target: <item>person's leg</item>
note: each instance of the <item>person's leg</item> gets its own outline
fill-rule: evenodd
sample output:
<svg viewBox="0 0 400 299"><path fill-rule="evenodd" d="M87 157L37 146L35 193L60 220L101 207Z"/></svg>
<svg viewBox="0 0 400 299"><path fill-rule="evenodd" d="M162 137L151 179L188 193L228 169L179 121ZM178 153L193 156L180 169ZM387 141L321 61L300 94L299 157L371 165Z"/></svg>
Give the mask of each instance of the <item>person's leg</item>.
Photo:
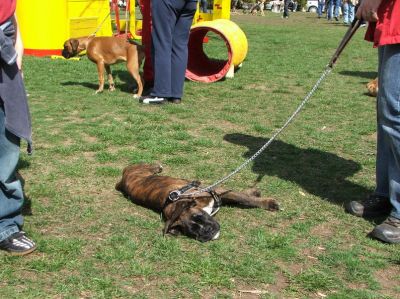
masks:
<svg viewBox="0 0 400 299"><path fill-rule="evenodd" d="M386 135L381 123L383 102L381 97L377 97L377 102L376 106L377 114L377 142L376 165L376 183L375 194L384 197L389 198L389 159L391 152L387 138L387 133ZM385 47L380 47L378 50L378 77L383 75L383 60L385 49ZM380 83L378 80L378 84Z"/></svg>
<svg viewBox="0 0 400 299"><path fill-rule="evenodd" d="M379 111L380 109L379 101L377 98L377 142L376 165L376 187L374 193L365 200L361 201L352 201L345 204L345 210L349 213L356 216L362 217L385 216L389 215L389 214L392 209L389 199L389 177L388 173L389 169L389 165L390 149L387 137L380 123ZM382 64L384 53L384 47L380 47L378 50L378 77L383 72Z"/></svg>
<svg viewBox="0 0 400 299"><path fill-rule="evenodd" d="M186 4L182 7L179 5L183 2L180 0L175 0L171 2L176 2L176 9L180 9L180 15L177 21L173 34L172 60L171 65L171 72L173 75L171 82L171 93L170 97L174 99L178 99L182 98L186 70L187 66L188 54L188 43L190 31L190 28L192 24L194 15L196 11L197 2L193 1L186 2Z"/></svg>
<svg viewBox="0 0 400 299"><path fill-rule="evenodd" d="M355 7L350 1L348 9L348 21L350 24L354 21L355 13Z"/></svg>
<svg viewBox="0 0 400 299"><path fill-rule="evenodd" d="M382 151L377 158L377 176L382 174L382 178L377 178L377 190L380 192L387 192L387 186L380 187L378 184L385 184L389 183L389 194L390 202L393 207L389 218L383 223L375 227L370 235L387 243L400 243L400 79L400 67L400 44L388 45L381 47L381 56L379 76L379 87L377 108L378 122L378 127L383 136L377 141L386 143L381 148L387 159L379 158L383 155ZM378 162L386 163L385 167L380 166L380 171L378 172ZM378 154L379 152L379 143L378 145Z"/></svg>
<svg viewBox="0 0 400 299"><path fill-rule="evenodd" d="M284 18L288 18L289 16L289 11L288 7L289 3L289 0L284 0L284 11L283 16Z"/></svg>
<svg viewBox="0 0 400 299"><path fill-rule="evenodd" d="M16 168L19 158L19 154L20 150L19 146L20 142L19 138L5 130L5 116L3 108L0 105L0 242L4 240L13 234L19 231L23 223L23 218L21 214L21 210L23 203L23 195L21 183L16 177Z"/></svg>
<svg viewBox="0 0 400 299"><path fill-rule="evenodd" d="M335 0L329 0L329 2L327 8L327 19L330 20L332 19L333 11L333 1Z"/></svg>
<svg viewBox="0 0 400 299"><path fill-rule="evenodd" d="M318 3L318 11L317 9L318 18L321 18L323 9L323 4L320 0Z"/></svg>
<svg viewBox="0 0 400 299"><path fill-rule="evenodd" d="M14 255L25 255L35 250L36 246L34 242L25 236L25 233L21 231L23 223L23 218L21 212L24 199L21 181L16 176L16 168L18 163L20 139L16 136L5 129L5 114L2 106L0 104L0 249Z"/></svg>
<svg viewBox="0 0 400 299"><path fill-rule="evenodd" d="M152 51L154 75L154 86L151 95L158 97L167 97L171 96L171 66L172 44L172 37L173 31L177 18L177 13L173 7L169 3L171 2L164 0L159 0L157 1L152 1Z"/></svg>
<svg viewBox="0 0 400 299"><path fill-rule="evenodd" d="M344 24L348 24L349 22L349 3L346 1L343 5L343 20Z"/></svg>
<svg viewBox="0 0 400 299"><path fill-rule="evenodd" d="M207 8L208 4L207 0L201 0L201 10L203 13L207 13Z"/></svg>
<svg viewBox="0 0 400 299"><path fill-rule="evenodd" d="M334 16L336 21L340 20L339 19L340 10L341 4L341 0L334 0L335 2Z"/></svg>

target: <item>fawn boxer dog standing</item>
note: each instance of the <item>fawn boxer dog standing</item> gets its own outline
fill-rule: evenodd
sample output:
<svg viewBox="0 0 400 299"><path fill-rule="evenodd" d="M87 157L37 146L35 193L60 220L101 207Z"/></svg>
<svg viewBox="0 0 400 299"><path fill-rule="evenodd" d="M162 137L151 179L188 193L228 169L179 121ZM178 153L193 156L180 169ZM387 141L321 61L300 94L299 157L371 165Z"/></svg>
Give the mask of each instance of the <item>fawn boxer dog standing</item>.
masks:
<svg viewBox="0 0 400 299"><path fill-rule="evenodd" d="M253 189L240 193L229 190L218 188L210 192L202 192L198 194L185 196L185 192L199 190L200 182L193 182L183 179L158 175L162 170L161 165L144 164L128 165L123 171L122 178L115 188L137 204L162 213L166 221L164 229L164 234L168 234L177 235L182 234L200 241L204 242L217 239L219 236L220 227L217 221L212 217L218 210L221 204L236 205L240 205L246 207L266 209L272 211L279 210L279 205L274 199L266 198L261 198L259 191ZM173 196L182 193L179 197Z"/></svg>
<svg viewBox="0 0 400 299"><path fill-rule="evenodd" d="M115 87L110 67L110 65L123 61L126 61L126 65L129 72L136 81L138 86L137 93L133 96L140 97L143 90L143 83L139 71L140 66L144 57L144 50L142 46L131 42L123 38L113 37L100 37L88 36L90 37L72 38L64 42L64 48L62 52L62 56L68 59L77 55L81 52L85 50L87 51L87 56L92 62L96 63L98 72L99 82L99 87L96 92L97 93L102 92L104 88L104 68L106 71L108 76L109 88L110 91L114 91Z"/></svg>

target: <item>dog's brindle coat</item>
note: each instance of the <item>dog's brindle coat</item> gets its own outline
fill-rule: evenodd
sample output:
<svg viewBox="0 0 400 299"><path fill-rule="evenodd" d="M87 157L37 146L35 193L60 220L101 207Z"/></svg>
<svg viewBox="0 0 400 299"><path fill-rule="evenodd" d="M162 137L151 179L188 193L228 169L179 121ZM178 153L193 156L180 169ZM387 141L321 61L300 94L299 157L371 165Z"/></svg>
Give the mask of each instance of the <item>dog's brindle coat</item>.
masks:
<svg viewBox="0 0 400 299"><path fill-rule="evenodd" d="M212 207L215 203L211 194L207 192L200 193L193 198L182 198L172 202L167 202L170 192L180 189L190 183L188 180L166 176L156 175L162 171L161 165L140 164L128 166L124 169L121 181L116 184L116 189L128 197L135 203L145 207L150 208L158 212L162 212L166 221L164 233L169 233L174 235L183 234L203 242L209 241L218 238L219 234L219 224L210 214ZM235 192L220 188L214 190L220 196L223 205L241 205L247 207L261 208L273 211L279 210L279 206L275 200L266 198L260 198L260 193L256 190L251 190L243 193Z"/></svg>
<svg viewBox="0 0 400 299"><path fill-rule="evenodd" d="M127 69L137 83L137 93L133 96L140 97L143 90L143 83L139 72L140 66L144 58L144 50L142 46L134 43L132 43L123 38L113 37L99 37L89 36L91 37L71 38L64 43L64 48L62 52L62 56L68 59L77 55L81 52L85 50L87 51L87 56L92 62L96 63L98 72L99 86L96 93L102 92L104 88L104 69L107 72L110 92L115 90L115 86L111 71L110 65L123 61L126 61L126 65Z"/></svg>

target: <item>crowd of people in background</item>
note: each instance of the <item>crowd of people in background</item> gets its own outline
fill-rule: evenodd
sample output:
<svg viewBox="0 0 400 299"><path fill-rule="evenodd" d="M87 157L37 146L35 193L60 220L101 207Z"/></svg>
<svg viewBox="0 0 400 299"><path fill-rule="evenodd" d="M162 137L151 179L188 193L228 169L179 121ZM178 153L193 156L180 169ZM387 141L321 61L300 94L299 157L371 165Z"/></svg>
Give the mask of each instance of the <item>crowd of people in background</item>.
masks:
<svg viewBox="0 0 400 299"><path fill-rule="evenodd" d="M289 18L289 12L295 12L299 10L312 12L315 10L310 10L310 7L305 6L301 7L297 0L273 0L269 1L265 0L256 0L256 2L248 2L241 0L233 0L231 3L231 9L234 14L240 11L243 13L250 13L254 15L258 13L264 17L264 10L270 10L279 13L283 13L282 18ZM355 17L356 9L359 0L316 0L315 4L317 16L319 18L325 18L330 21L335 21L339 22L341 18L344 24L348 25L352 23Z"/></svg>

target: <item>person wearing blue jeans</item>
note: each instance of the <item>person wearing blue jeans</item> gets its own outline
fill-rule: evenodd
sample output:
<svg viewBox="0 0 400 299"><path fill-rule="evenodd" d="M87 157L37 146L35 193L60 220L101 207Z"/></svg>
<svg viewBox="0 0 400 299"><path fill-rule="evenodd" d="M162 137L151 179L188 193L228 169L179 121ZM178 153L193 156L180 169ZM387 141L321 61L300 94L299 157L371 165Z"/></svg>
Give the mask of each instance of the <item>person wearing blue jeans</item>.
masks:
<svg viewBox="0 0 400 299"><path fill-rule="evenodd" d="M363 217L368 216L388 216L386 220L373 229L370 236L384 242L391 243L400 243L400 78L400 0L363 0L357 11L357 18L369 22L369 27L366 35L366 39L374 42L374 46L378 47L378 82L379 86L377 100L377 146L376 169L376 185L375 192L366 201L352 201L346 205L346 211L354 215Z"/></svg>
<svg viewBox="0 0 400 299"><path fill-rule="evenodd" d="M142 96L139 101L144 104L180 103L183 95L183 89L188 58L188 44L190 29L197 7L197 0L158 0L152 2L152 59L154 74L154 86L149 96Z"/></svg>
<svg viewBox="0 0 400 299"><path fill-rule="evenodd" d="M339 22L339 17L341 4L341 0L330 0L328 4L327 11L327 16L328 20L331 20L333 16L337 22L338 20Z"/></svg>
<svg viewBox="0 0 400 299"><path fill-rule="evenodd" d="M206 13L208 12L208 8L207 10L208 5L208 1L206 0L200 0L200 6L201 12Z"/></svg>
<svg viewBox="0 0 400 299"><path fill-rule="evenodd" d="M354 19L355 15L355 9L356 1L354 0L344 0L343 7L343 23L346 25L348 25L352 23Z"/></svg>
<svg viewBox="0 0 400 299"><path fill-rule="evenodd" d="M14 255L25 255L35 250L36 246L34 242L28 238L22 230L23 221L22 212L24 197L21 181L17 178L16 171L20 150L20 142L21 138L25 139L28 143L28 150L31 151L31 123L29 110L24 86L21 73L22 55L23 47L18 28L16 18L14 14L16 2L15 0L8 1L0 1L0 249Z"/></svg>
<svg viewBox="0 0 400 299"><path fill-rule="evenodd" d="M325 3L325 0L318 0L318 5L317 12L318 18L321 18L322 16Z"/></svg>

